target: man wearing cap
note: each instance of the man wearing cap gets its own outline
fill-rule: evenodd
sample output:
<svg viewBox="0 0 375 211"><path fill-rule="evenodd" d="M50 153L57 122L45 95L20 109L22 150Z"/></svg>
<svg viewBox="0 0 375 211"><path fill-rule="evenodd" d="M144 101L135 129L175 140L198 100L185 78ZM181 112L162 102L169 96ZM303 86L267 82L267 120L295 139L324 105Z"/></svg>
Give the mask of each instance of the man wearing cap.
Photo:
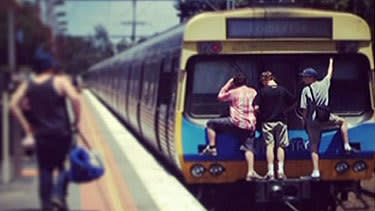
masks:
<svg viewBox="0 0 375 211"><path fill-rule="evenodd" d="M328 106L329 100L329 92L330 84L333 72L333 58L330 58L328 70L327 75L320 81L317 80L318 74L315 69L311 68L304 69L302 73L300 74L304 83L306 86L302 91L301 98L300 107L303 111L303 117L306 129L309 137L310 143L312 161L313 167L313 171L311 175L312 178L320 178L319 163L319 145L321 138L321 132L326 128L334 126L339 126L342 134L344 145L344 150L347 152L352 152L352 149L349 143L347 122L342 118L331 113L327 121L320 121L316 119L316 113L313 108L312 104L314 101L316 106Z"/></svg>

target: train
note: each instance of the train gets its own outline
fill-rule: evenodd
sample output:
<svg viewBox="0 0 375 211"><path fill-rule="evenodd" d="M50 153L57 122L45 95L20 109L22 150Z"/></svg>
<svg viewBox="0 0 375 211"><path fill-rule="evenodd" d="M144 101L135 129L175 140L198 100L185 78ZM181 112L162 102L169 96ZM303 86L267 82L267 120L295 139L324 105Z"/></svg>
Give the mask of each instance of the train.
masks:
<svg viewBox="0 0 375 211"><path fill-rule="evenodd" d="M243 183L247 169L244 154L240 150L241 142L235 134L221 133L217 135L218 156L202 155L200 151L208 142L206 131L206 123L210 119L227 115L228 104L217 101L217 94L226 81L238 71L244 72L248 79L248 86L260 89L259 74L265 70L271 70L278 82L299 98L303 86L299 74L305 67L314 67L322 78L326 74L329 58L333 57L335 61L335 69L330 88L330 107L333 113L345 118L349 125L349 137L351 145L360 152L349 155L345 155L339 130L332 128L323 132L319 152L320 156L321 178L319 182L301 179L301 176L308 175L312 169L309 146L309 141L297 108L288 113L288 131L291 144L286 150L285 172L289 179L287 181L259 182L251 186L256 193L253 198L257 202L268 202L277 198L285 200L292 199L308 200L312 198L320 199L322 209L332 208L339 194L341 198L347 198L349 187L358 186L359 181L372 178L375 166L375 74L370 29L366 22L358 16L347 13L303 8L271 7L246 8L234 10L201 13L184 22L91 67L83 77L85 82L96 96L101 100L140 137L158 153L175 166L182 175L185 183L194 186L218 186ZM259 129L256 133L256 153L255 169L263 175L266 171L265 147Z"/></svg>

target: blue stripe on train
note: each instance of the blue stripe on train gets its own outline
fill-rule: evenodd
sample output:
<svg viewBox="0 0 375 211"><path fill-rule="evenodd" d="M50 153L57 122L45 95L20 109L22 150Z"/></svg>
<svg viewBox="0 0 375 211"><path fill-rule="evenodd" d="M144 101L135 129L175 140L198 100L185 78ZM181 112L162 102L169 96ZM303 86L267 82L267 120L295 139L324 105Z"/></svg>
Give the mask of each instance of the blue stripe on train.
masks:
<svg viewBox="0 0 375 211"><path fill-rule="evenodd" d="M241 143L235 134L225 133L217 134L217 138L218 156L199 155L199 147L207 144L208 141L205 127L195 124L185 118L183 120L183 128L182 130L184 157L186 161L208 161L231 160L243 160L244 158L243 152L239 150ZM375 123L365 123L349 129L350 143L361 147L361 152L348 156L343 153L343 145L341 139L341 134L339 130L334 130L323 133L319 152L321 159L338 158L345 158L352 157L361 158L373 156L375 153ZM309 142L307 134L304 130L290 130L289 133L290 145L286 150L286 159L310 159ZM256 142L256 160L265 160L265 148L263 140L258 130L257 130L255 144Z"/></svg>

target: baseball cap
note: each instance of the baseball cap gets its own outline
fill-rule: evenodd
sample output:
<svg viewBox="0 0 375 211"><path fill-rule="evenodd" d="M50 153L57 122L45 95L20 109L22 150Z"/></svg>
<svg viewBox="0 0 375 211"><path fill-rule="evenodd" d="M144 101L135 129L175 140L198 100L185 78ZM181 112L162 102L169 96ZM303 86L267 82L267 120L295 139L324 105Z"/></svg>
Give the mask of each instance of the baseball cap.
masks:
<svg viewBox="0 0 375 211"><path fill-rule="evenodd" d="M307 68L303 70L302 73L299 74L300 76L305 77L312 77L317 78L318 76L318 74L316 70L312 68Z"/></svg>
<svg viewBox="0 0 375 211"><path fill-rule="evenodd" d="M52 68L52 67L56 61L55 60L50 52L47 51L43 48L38 48L35 53L33 59L34 68L39 71L47 70L48 69Z"/></svg>

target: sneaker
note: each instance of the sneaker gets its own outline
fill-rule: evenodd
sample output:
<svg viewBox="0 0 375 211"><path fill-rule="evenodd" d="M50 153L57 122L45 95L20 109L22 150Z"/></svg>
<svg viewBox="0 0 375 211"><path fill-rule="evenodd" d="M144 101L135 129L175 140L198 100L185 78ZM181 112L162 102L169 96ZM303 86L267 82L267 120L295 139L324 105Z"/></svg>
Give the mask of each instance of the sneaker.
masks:
<svg viewBox="0 0 375 211"><path fill-rule="evenodd" d="M246 177L246 181L250 181L264 179L254 171L250 172L249 172Z"/></svg>
<svg viewBox="0 0 375 211"><path fill-rule="evenodd" d="M359 152L357 149L353 148L349 145L350 146L345 146L344 148L345 154L350 154Z"/></svg>
<svg viewBox="0 0 375 211"><path fill-rule="evenodd" d="M311 179L318 180L320 179L320 172L318 171L313 171L311 175Z"/></svg>
<svg viewBox="0 0 375 211"><path fill-rule="evenodd" d="M267 173L264 177L265 180L274 180L275 179L274 174L270 173Z"/></svg>
<svg viewBox="0 0 375 211"><path fill-rule="evenodd" d="M215 147L211 147L208 145L202 150L201 154L204 155L208 155L217 156L217 148Z"/></svg>
<svg viewBox="0 0 375 211"><path fill-rule="evenodd" d="M277 177L277 179L282 180L286 180L287 178L285 174L286 173L280 172L278 172Z"/></svg>

